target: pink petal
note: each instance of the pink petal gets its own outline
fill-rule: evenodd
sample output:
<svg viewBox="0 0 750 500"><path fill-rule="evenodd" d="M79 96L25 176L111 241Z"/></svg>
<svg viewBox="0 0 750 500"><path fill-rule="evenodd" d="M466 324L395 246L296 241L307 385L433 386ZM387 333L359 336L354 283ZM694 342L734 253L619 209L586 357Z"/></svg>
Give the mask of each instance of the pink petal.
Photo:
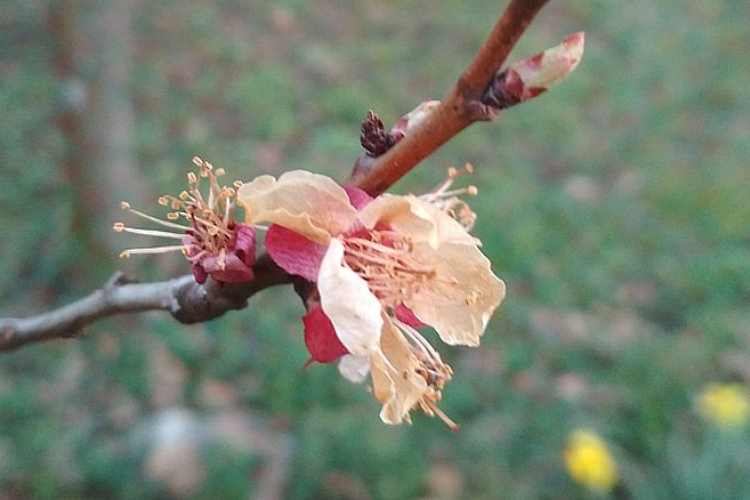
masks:
<svg viewBox="0 0 750 500"><path fill-rule="evenodd" d="M205 270L200 263L192 263L192 271L195 279L197 283L202 284L207 280L208 274Z"/></svg>
<svg viewBox="0 0 750 500"><path fill-rule="evenodd" d="M235 252L226 253L222 260L217 256L208 257L200 260L200 265L205 273L211 276L212 279L219 282L230 282L234 283L250 281L254 279L254 273L252 267L247 265ZM195 266L194 268L194 276L195 274Z"/></svg>
<svg viewBox="0 0 750 500"><path fill-rule="evenodd" d="M374 199L369 194L358 188L350 186L343 186L349 198L350 202L358 211L362 209ZM352 236L365 229L364 225L358 219L354 219L350 226L345 230L344 235Z"/></svg>
<svg viewBox="0 0 750 500"><path fill-rule="evenodd" d="M197 249L198 243L195 237L189 229L181 240L186 247L186 257L190 259L195 256L198 251ZM206 279L208 278L208 274L202 265L200 261L191 261L192 272L197 283L201 284L205 283Z"/></svg>
<svg viewBox="0 0 750 500"><path fill-rule="evenodd" d="M364 191L356 187L350 186L343 186L344 191L345 190L350 202L352 206L358 210L360 210L370 202L374 199L368 194Z"/></svg>
<svg viewBox="0 0 750 500"><path fill-rule="evenodd" d="M320 306L310 311L303 317L303 321L305 334L305 344L314 361L321 363L330 363L349 353L338 338L330 320L325 314Z"/></svg>
<svg viewBox="0 0 750 500"><path fill-rule="evenodd" d="M414 313L410 308L402 303L399 303L393 310L395 317L402 322L414 328L420 328L426 326Z"/></svg>
<svg viewBox="0 0 750 500"><path fill-rule="evenodd" d="M234 239L225 249L224 255L220 258L218 253L206 256L192 262L192 269L196 282L203 284L210 275L215 281L224 282L246 282L255 279L253 268L256 256L256 236L254 227L242 224L238 224L235 229ZM183 239L183 243L188 247L187 257L191 258L196 255L201 245L189 231Z"/></svg>
<svg viewBox="0 0 750 500"><path fill-rule="evenodd" d="M256 250L256 233L254 227L243 224L238 224L235 232L234 251L243 263L251 267L255 264Z"/></svg>
<svg viewBox="0 0 750 500"><path fill-rule="evenodd" d="M317 281L320 264L328 247L314 242L295 232L275 224L270 226L265 239L265 246L268 253L275 263L289 273L300 276L310 281Z"/></svg>

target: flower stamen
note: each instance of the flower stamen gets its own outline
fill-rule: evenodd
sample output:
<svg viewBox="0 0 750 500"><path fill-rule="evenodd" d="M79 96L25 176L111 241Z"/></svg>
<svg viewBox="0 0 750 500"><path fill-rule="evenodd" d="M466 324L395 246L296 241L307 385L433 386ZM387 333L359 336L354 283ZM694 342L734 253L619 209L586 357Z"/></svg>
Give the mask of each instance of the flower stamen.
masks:
<svg viewBox="0 0 750 500"><path fill-rule="evenodd" d="M479 190L473 185L464 188L449 190L455 180L462 175L474 173L474 167L467 162L461 170L451 167L447 170L447 178L431 191L418 197L424 201L431 204L457 221L468 231L473 227L476 221L476 215L471 209L467 202L459 198L460 195L476 196Z"/></svg>
<svg viewBox="0 0 750 500"><path fill-rule="evenodd" d="M412 257L412 242L391 231L371 230L354 236L341 238L345 249L344 258L348 266L366 281L370 290L385 304L392 307L408 298L419 289L422 284L434 278L436 273L433 268L422 265Z"/></svg>
<svg viewBox="0 0 750 500"><path fill-rule="evenodd" d="M397 319L392 317L393 322L404 335L410 346L417 365L413 372L423 378L427 385L427 390L418 401L416 405L427 415L432 417L436 415L455 432L459 430L459 425L454 422L437 406L437 402L441 400L444 387L447 382L451 380L453 372L450 366L443 362L436 350L430 344L417 330Z"/></svg>
<svg viewBox="0 0 750 500"><path fill-rule="evenodd" d="M451 430L451 431L456 432L460 431L460 426L446 415L437 405L434 401L427 399L423 398L419 403L422 410L426 415L431 416L437 415Z"/></svg>
<svg viewBox="0 0 750 500"><path fill-rule="evenodd" d="M170 209L165 220L132 209L128 203L123 203L122 208L151 222L179 231L176 233L152 229L130 228L119 222L114 225L115 231L172 239L181 239L182 245L167 246L148 249L133 249L122 252L121 256L126 257L135 254L159 253L180 250L191 264L197 281L202 284L209 275L218 281L247 282L255 277L252 268L255 260L255 228L234 220L236 188L219 185L219 178L226 174L222 168L214 169L213 165L196 156L193 160L198 172L187 172L188 188L177 195L165 195L158 197L159 204ZM208 193L204 196L200 189L203 178L208 181ZM184 220L190 225L179 224L174 221Z"/></svg>
<svg viewBox="0 0 750 500"><path fill-rule="evenodd" d="M182 231L189 228L188 226L181 225L152 216L138 210L131 208L130 204L126 202L121 202L121 208L135 215L153 222L163 226L173 228Z"/></svg>
<svg viewBox="0 0 750 500"><path fill-rule="evenodd" d="M113 230L117 232L125 232L142 235L161 237L175 239L183 239L183 234L172 233L164 231L156 230L133 228L126 226L122 222L118 222L113 225Z"/></svg>
<svg viewBox="0 0 750 500"><path fill-rule="evenodd" d="M125 250L120 253L120 258L128 258L133 255L138 254L154 254L165 253L175 251L186 251L186 245L174 245L172 246L153 247L145 248L137 248Z"/></svg>

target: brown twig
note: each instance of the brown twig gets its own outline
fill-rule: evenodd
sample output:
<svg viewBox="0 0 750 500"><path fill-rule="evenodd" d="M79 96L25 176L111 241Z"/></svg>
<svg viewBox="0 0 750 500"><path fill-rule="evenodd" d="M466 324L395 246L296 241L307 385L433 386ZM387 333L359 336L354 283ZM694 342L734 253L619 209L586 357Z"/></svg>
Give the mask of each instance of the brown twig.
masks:
<svg viewBox="0 0 750 500"><path fill-rule="evenodd" d="M239 284L218 283L210 280L202 285L195 282L192 274L161 282L135 283L118 271L103 287L72 303L52 311L25 318L0 318L0 351L8 351L31 343L60 338L73 338L79 335L85 327L99 319L117 314L156 310L168 311L179 321L185 323L203 322L220 316L230 310L243 309L247 304L247 300L255 293L275 285L291 282L291 278L267 257L261 257L254 268L257 277L253 281Z"/></svg>
<svg viewBox="0 0 750 500"><path fill-rule="evenodd" d="M293 282L292 278L274 264L265 254L259 258L254 268L256 278L250 282L239 284L223 284L209 280L202 285L195 282L192 275L161 282L138 284L130 283L119 273L109 280L104 287L73 303L53 311L22 319L12 318L0 319L0 351L8 351L31 343L58 338L76 337L82 329L98 319L117 314L154 310L168 311L179 321L186 323L202 322L218 317L231 310L244 308L249 298L257 292L274 285ZM485 90L532 19L549 0L512 0L485 43L438 108L427 117L424 122L380 156L373 158L365 154L358 160L348 184L358 186L373 195L382 193L443 144L473 122L492 119L498 110L481 102ZM307 288L297 283L301 296L305 296Z"/></svg>
<svg viewBox="0 0 750 500"><path fill-rule="evenodd" d="M401 140L384 154L374 159L364 155L359 159L349 182L361 188L373 196L381 194L442 145L472 123L493 119L496 113L495 109L481 102L484 91L534 17L549 0L512 0L479 51L438 108L433 111L418 128Z"/></svg>

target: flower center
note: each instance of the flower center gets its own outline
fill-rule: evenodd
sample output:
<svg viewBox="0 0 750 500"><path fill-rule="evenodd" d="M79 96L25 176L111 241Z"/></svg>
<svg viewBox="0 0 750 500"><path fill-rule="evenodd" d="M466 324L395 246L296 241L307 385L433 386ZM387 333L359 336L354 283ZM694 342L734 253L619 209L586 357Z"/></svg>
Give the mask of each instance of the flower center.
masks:
<svg viewBox="0 0 750 500"><path fill-rule="evenodd" d="M347 265L368 283L369 290L386 306L395 307L406 300L419 290L425 283L435 278L436 273L434 269L419 263L414 257L412 251L412 244L408 237L388 230L361 230L353 235L343 237L342 242L345 248L344 259Z"/></svg>
<svg viewBox="0 0 750 500"><path fill-rule="evenodd" d="M234 207L235 188L219 186L218 178L224 175L223 169L214 170L211 164L196 157L194 162L199 169L199 177L192 172L188 174L188 189L177 196L165 195L158 200L161 205L170 207L173 211L167 215L168 220L183 218L189 221L193 227L186 231L186 236L183 240L186 257L192 261L197 261L206 255L223 255L227 247L230 246L235 236ZM200 182L202 178L207 179L209 184L208 198L204 197L200 190Z"/></svg>

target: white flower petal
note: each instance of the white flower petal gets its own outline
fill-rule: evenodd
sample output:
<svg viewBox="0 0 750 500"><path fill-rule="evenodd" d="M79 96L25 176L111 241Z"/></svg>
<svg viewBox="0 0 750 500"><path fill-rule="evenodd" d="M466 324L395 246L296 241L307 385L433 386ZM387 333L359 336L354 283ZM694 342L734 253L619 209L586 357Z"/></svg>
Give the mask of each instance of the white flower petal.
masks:
<svg viewBox="0 0 750 500"><path fill-rule="evenodd" d="M340 360L338 367L340 374L345 378L355 383L362 383L370 371L370 357L368 356L344 355Z"/></svg>
<svg viewBox="0 0 750 500"><path fill-rule="evenodd" d="M412 195L401 196L397 195L383 194L374 200L359 212L357 217L366 227L371 228L377 225L385 225L397 232L407 236L414 242L427 241L434 249L443 243L462 243L476 246L477 240L473 237L455 220L434 206Z"/></svg>
<svg viewBox="0 0 750 500"><path fill-rule="evenodd" d="M268 175L260 176L248 183L243 184L238 190L237 198L246 211L245 223L250 224L261 222L278 224L296 232L317 243L326 244L332 235L337 235L346 229L355 219L356 210L351 204L345 190L328 177L299 170L284 173L277 179Z"/></svg>
<svg viewBox="0 0 750 500"><path fill-rule="evenodd" d="M476 246L461 244L444 244L435 250L426 243L414 244L414 253L421 261L433 263L438 279L423 287L404 302L420 320L434 328L444 342L450 345L477 346L493 312L505 297L505 283L492 273L489 261Z"/></svg>
<svg viewBox="0 0 750 500"><path fill-rule="evenodd" d="M321 307L331 321L339 339L351 354L360 355L368 355L378 350L383 321L381 315L382 307L379 301L370 291L366 282L343 263L344 247L341 241L333 237L322 261L317 283L321 302Z"/></svg>
<svg viewBox="0 0 750 500"><path fill-rule="evenodd" d="M403 334L389 321L385 321L381 343L382 352L373 356L371 365L374 396L383 404L380 414L381 420L388 424L395 425L404 422L410 422L409 412L414 408L427 391L428 387L425 379L416 372L419 364Z"/></svg>

